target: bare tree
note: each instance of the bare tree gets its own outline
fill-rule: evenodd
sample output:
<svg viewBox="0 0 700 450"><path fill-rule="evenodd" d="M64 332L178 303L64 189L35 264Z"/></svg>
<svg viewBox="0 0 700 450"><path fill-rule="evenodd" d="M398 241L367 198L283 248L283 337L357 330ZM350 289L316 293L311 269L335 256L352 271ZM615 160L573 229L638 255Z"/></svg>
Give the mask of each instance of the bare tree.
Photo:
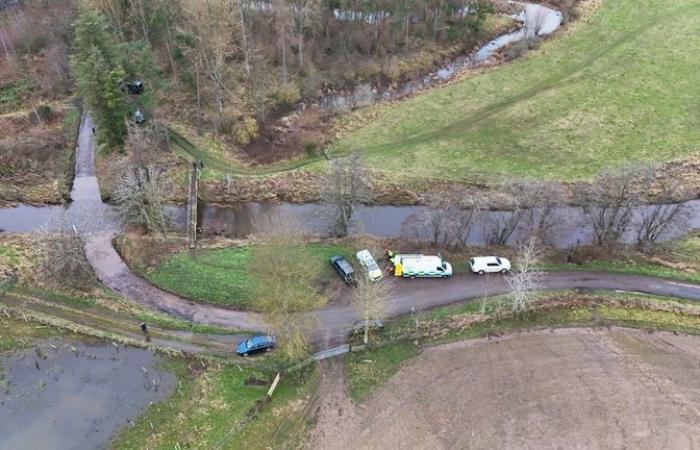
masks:
<svg viewBox="0 0 700 450"><path fill-rule="evenodd" d="M323 202L332 208L334 232L337 236L347 236L354 226L353 217L356 208L359 204L371 202L373 196L370 171L366 167L359 152L355 152L348 157L331 160L322 195Z"/></svg>
<svg viewBox="0 0 700 450"><path fill-rule="evenodd" d="M34 242L41 257L38 266L38 278L48 285L61 288L71 286L79 289L86 290L93 286L95 281L94 275L85 255L85 242L77 227L70 222L68 215L63 214L51 222L47 227L34 235Z"/></svg>
<svg viewBox="0 0 700 450"><path fill-rule="evenodd" d="M366 345L369 341L369 335L374 321L382 319L385 311L386 302L391 293L391 289L390 284L381 280L371 281L364 272L359 278L356 286L352 293L352 301L355 309L362 320L363 342Z"/></svg>
<svg viewBox="0 0 700 450"><path fill-rule="evenodd" d="M541 254L534 239L530 239L527 243L521 246L517 260L517 270L510 276L506 278L507 283L511 292L507 297L507 301L513 314L519 315L529 310L535 298L536 292L541 289L542 272L535 267L541 256Z"/></svg>
<svg viewBox="0 0 700 450"><path fill-rule="evenodd" d="M293 34L293 22L288 9L285 4L285 0L273 0L274 14L274 25L277 35L277 44L281 55L282 73L282 83L287 84L289 80L288 59L288 43Z"/></svg>
<svg viewBox="0 0 700 450"><path fill-rule="evenodd" d="M153 165L129 167L122 175L119 180L113 194L116 205L120 215L126 223L141 226L148 232L163 231L166 226L166 221L163 206L166 189L162 176Z"/></svg>
<svg viewBox="0 0 700 450"><path fill-rule="evenodd" d="M224 124L224 110L227 99L230 95L229 83L231 78L226 60L234 45L234 34L239 23L235 9L235 3L227 0L184 0L182 4L182 9L186 19L186 29L194 38L196 43L191 55L195 63L195 68L201 68L209 79L213 90L217 117L217 130L222 131ZM200 96L198 86L198 102Z"/></svg>
<svg viewBox="0 0 700 450"><path fill-rule="evenodd" d="M418 213L408 218L402 227L402 235L414 235L417 240L426 240L435 245L450 246L455 247L466 244L473 227L481 215L480 202L479 197L475 195L462 200L455 200L442 195L428 196L427 203L432 207L423 209Z"/></svg>
<svg viewBox="0 0 700 450"><path fill-rule="evenodd" d="M256 241L252 258L248 268L255 282L257 305L262 312L276 337L281 354L289 361L298 360L307 354L309 347L309 334L314 324L314 319L308 312L324 305L326 300L320 295L316 285L323 270L323 262L312 256L306 249L302 228L286 218L274 217L259 225L260 230L256 235Z"/></svg>
<svg viewBox="0 0 700 450"><path fill-rule="evenodd" d="M654 174L648 165L632 164L621 168L603 171L590 186L578 190L577 197L592 225L595 237L595 243L599 246L607 246L616 244L630 228L633 221L633 207L641 202L641 195L644 186L648 186L650 177Z"/></svg>
<svg viewBox="0 0 700 450"><path fill-rule="evenodd" d="M659 203L642 207L640 212L635 221L637 228L637 244L643 248L648 248L658 240L660 236L667 232L681 227L689 219L689 208L685 204L681 202L686 196L680 180L674 180L663 183L661 187L662 191L659 199Z"/></svg>
<svg viewBox="0 0 700 450"><path fill-rule="evenodd" d="M292 0L292 7L294 14L294 26L297 37L298 48L299 68L303 70L304 62L304 36L307 31L311 29L315 29L320 23L321 19L321 0Z"/></svg>
<svg viewBox="0 0 700 450"><path fill-rule="evenodd" d="M522 202L527 208L527 213L525 219L525 227L528 231L528 238L533 238L542 243L548 243L548 239L555 233L557 228L561 225L561 217L557 215L557 208L561 207L564 197L564 193L561 184L557 182L535 181L524 181L516 184L515 188L519 191L522 198Z"/></svg>

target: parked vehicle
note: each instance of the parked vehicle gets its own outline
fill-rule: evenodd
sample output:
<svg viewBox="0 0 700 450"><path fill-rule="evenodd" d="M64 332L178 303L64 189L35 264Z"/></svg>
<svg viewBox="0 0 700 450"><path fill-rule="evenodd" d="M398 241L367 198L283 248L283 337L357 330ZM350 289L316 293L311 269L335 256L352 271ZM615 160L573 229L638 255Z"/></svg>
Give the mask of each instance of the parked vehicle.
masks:
<svg viewBox="0 0 700 450"><path fill-rule="evenodd" d="M276 347L276 338L271 335L257 335L259 336L254 336L239 343L237 347L237 353L242 356L247 356L250 354L256 353L264 351L268 351Z"/></svg>
<svg viewBox="0 0 700 450"><path fill-rule="evenodd" d="M144 85L142 81L136 80L127 82L121 81L120 88L122 92L135 95L141 95L144 91Z"/></svg>
<svg viewBox="0 0 700 450"><path fill-rule="evenodd" d="M405 254L407 255L395 254L392 259L394 266L394 272L395 276L407 277L414 278L419 277L423 278L436 277L446 278L452 276L453 272L451 264L447 262L440 256L436 256L417 254Z"/></svg>
<svg viewBox="0 0 700 450"><path fill-rule="evenodd" d="M369 280L374 281L381 279L383 276L382 272L377 263L372 255L367 249L357 252L356 256L360 264L366 272L367 276Z"/></svg>
<svg viewBox="0 0 700 450"><path fill-rule="evenodd" d="M511 269L511 264L508 259L494 256L488 256L486 257L474 257L469 260L470 268L472 272L482 275L488 273L499 273L507 274Z"/></svg>
<svg viewBox="0 0 700 450"><path fill-rule="evenodd" d="M349 285L356 283L356 274L353 268L347 260L341 255L335 255L330 258L330 263L338 273L345 283Z"/></svg>
<svg viewBox="0 0 700 450"><path fill-rule="evenodd" d="M356 321L352 326L351 331L352 335L364 332L365 325L368 321L370 330L375 331L381 331L384 326L383 322L379 319L374 319L364 320L365 319Z"/></svg>

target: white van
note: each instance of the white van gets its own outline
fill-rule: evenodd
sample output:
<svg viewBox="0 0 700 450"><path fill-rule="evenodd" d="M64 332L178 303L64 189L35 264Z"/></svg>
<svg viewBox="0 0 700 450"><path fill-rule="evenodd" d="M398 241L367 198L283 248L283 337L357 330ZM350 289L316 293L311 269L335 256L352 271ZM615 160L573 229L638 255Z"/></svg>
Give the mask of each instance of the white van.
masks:
<svg viewBox="0 0 700 450"><path fill-rule="evenodd" d="M452 276L453 272L451 264L447 262L440 256L420 255L399 255L394 259L395 271L396 276L408 277L412 278L419 277L439 277L446 278Z"/></svg>
<svg viewBox="0 0 700 450"><path fill-rule="evenodd" d="M501 273L505 274L511 270L511 264L508 259L494 256L488 256L486 257L474 257L470 259L470 268L472 272L482 275L486 273Z"/></svg>
<svg viewBox="0 0 700 450"><path fill-rule="evenodd" d="M365 249L357 252L356 256L360 264L366 272L369 280L374 281L381 279L383 276L382 272L369 250Z"/></svg>

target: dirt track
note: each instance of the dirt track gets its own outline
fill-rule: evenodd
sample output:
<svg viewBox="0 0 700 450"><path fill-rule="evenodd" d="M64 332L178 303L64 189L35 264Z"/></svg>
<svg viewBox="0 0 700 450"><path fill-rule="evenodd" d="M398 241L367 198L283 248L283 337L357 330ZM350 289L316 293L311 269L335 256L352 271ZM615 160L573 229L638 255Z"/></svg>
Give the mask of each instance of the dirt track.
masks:
<svg viewBox="0 0 700 450"><path fill-rule="evenodd" d="M538 448L604 448L681 449L700 448L700 338L620 329L596 331L585 328L520 334L496 340L466 341L431 349L409 363L365 404L357 409L356 418L335 432L322 434L327 438L316 448L333 449L371 449Z"/></svg>

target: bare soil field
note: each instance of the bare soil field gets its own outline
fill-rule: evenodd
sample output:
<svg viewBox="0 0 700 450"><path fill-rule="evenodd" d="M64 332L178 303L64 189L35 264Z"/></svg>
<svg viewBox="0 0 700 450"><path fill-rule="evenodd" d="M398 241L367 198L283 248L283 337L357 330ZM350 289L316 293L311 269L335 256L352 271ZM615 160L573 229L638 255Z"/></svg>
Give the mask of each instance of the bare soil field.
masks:
<svg viewBox="0 0 700 450"><path fill-rule="evenodd" d="M700 441L700 337L613 328L608 330L570 329L515 334L496 339L464 341L429 349L408 363L367 402L356 407L354 413L344 413L346 420L333 423L336 428L332 434L316 430L316 448L392 449L505 448L514 449L599 448L680 449L699 448ZM319 418L318 427L329 424Z"/></svg>

